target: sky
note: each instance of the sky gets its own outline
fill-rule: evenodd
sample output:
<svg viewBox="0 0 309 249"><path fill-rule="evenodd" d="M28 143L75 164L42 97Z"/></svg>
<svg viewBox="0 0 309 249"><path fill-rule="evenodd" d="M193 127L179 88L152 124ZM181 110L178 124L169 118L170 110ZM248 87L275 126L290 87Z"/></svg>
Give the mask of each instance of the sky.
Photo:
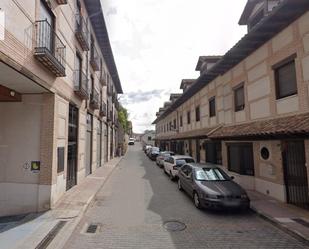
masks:
<svg viewBox="0 0 309 249"><path fill-rule="evenodd" d="M180 84L182 79L198 78L199 74L195 69L199 56L206 55L222 55L235 45L245 34L247 30L245 26L239 26L238 22L247 0L101 0L109 36L116 64L124 93L120 98L120 102L129 111L129 118L133 124L133 132L140 133L147 129L155 129L151 124L156 118L155 114L165 101L168 101L170 93L181 93Z"/></svg>

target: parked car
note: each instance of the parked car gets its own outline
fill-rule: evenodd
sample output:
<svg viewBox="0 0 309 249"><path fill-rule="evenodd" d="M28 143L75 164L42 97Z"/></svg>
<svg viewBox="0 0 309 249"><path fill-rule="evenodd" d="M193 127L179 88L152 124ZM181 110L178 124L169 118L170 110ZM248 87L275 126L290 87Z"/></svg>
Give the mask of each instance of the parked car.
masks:
<svg viewBox="0 0 309 249"><path fill-rule="evenodd" d="M163 167L164 167L164 172L168 174L169 175L171 180L173 180L176 178L177 178L179 168L183 165L187 163L193 163L195 162L193 158L191 156L181 155L177 155L173 156L170 156L165 159Z"/></svg>
<svg viewBox="0 0 309 249"><path fill-rule="evenodd" d="M145 145L144 150L145 154L148 154L149 149L153 146L150 145Z"/></svg>
<svg viewBox="0 0 309 249"><path fill-rule="evenodd" d="M129 145L134 145L135 143L135 139L133 138L129 138L128 146Z"/></svg>
<svg viewBox="0 0 309 249"><path fill-rule="evenodd" d="M175 153L171 151L163 151L161 152L160 152L156 159L156 164L161 167L165 166L164 165L164 160L170 156L176 155L175 154Z"/></svg>
<svg viewBox="0 0 309 249"><path fill-rule="evenodd" d="M198 208L208 207L213 208L229 208L248 209L250 205L250 200L245 190L235 182L233 181L233 177L229 177L219 166L211 164L202 164L191 163L183 165L179 170L178 177L178 189L186 191L193 199L195 206Z"/></svg>
<svg viewBox="0 0 309 249"><path fill-rule="evenodd" d="M160 149L157 147L152 147L149 151L148 156L150 159L154 161L159 154L160 153Z"/></svg>

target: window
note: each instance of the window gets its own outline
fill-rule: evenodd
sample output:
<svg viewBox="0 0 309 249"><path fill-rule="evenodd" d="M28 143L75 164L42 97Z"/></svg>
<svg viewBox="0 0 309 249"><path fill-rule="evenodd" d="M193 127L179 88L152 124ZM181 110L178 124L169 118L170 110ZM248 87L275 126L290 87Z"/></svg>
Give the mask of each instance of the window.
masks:
<svg viewBox="0 0 309 249"><path fill-rule="evenodd" d="M215 164L222 164L222 153L221 142L206 142L205 146L206 158L206 162L207 162Z"/></svg>
<svg viewBox="0 0 309 249"><path fill-rule="evenodd" d="M180 119L180 127L184 126L183 125L183 118L181 114Z"/></svg>
<svg viewBox="0 0 309 249"><path fill-rule="evenodd" d="M244 86L242 85L238 87L234 90L234 94L235 110L236 112L239 111L243 110L245 106L244 93Z"/></svg>
<svg viewBox="0 0 309 249"><path fill-rule="evenodd" d="M242 175L247 175L254 176L254 168L253 151L253 147L252 143L237 143L233 144L229 144L227 147L228 151L228 170L231 171L235 172Z"/></svg>
<svg viewBox="0 0 309 249"><path fill-rule="evenodd" d="M64 147L58 147L57 150L57 173L63 172L64 170Z"/></svg>
<svg viewBox="0 0 309 249"><path fill-rule="evenodd" d="M94 59L94 39L92 35L91 34L91 38L90 41L91 39L91 44L90 55L91 59Z"/></svg>
<svg viewBox="0 0 309 249"><path fill-rule="evenodd" d="M269 159L270 154L269 150L265 147L263 147L260 152L261 153L261 157L265 160Z"/></svg>
<svg viewBox="0 0 309 249"><path fill-rule="evenodd" d="M201 169L196 169L195 174L195 176L196 180L203 181L226 181L230 180L230 178L224 171L219 168L203 168Z"/></svg>
<svg viewBox="0 0 309 249"><path fill-rule="evenodd" d="M277 99L278 99L297 94L297 82L296 78L295 61L295 55L291 57L282 62L278 65L273 67L275 75L276 89L276 94Z"/></svg>
<svg viewBox="0 0 309 249"><path fill-rule="evenodd" d="M198 105L195 110L196 122L200 121L200 108Z"/></svg>
<svg viewBox="0 0 309 249"><path fill-rule="evenodd" d="M173 123L173 127L175 131L177 127L176 126L176 119L174 119Z"/></svg>
<svg viewBox="0 0 309 249"><path fill-rule="evenodd" d="M94 88L94 78L92 74L91 77L91 84L89 84L90 90L89 88L89 93L92 94L93 94Z"/></svg>
<svg viewBox="0 0 309 249"><path fill-rule="evenodd" d="M191 120L191 115L189 110L187 113L187 123L190 124Z"/></svg>
<svg viewBox="0 0 309 249"><path fill-rule="evenodd" d="M169 129L171 132L172 128L172 122L170 122L169 125Z"/></svg>
<svg viewBox="0 0 309 249"><path fill-rule="evenodd" d="M216 116L216 110L215 101L215 97L212 97L209 101L209 116L211 117Z"/></svg>

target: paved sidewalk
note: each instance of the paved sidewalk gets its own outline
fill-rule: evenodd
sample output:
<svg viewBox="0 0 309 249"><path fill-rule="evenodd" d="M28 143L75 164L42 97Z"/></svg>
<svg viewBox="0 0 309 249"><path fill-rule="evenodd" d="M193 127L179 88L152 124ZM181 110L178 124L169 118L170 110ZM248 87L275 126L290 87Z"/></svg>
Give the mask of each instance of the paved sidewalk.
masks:
<svg viewBox="0 0 309 249"><path fill-rule="evenodd" d="M91 175L82 180L82 182L64 194L64 195L51 210L43 213L35 214L30 214L20 221L7 226L6 229L0 230L0 249L23 249L46 248L49 238L53 239L48 246L49 249L56 248L62 248L65 243L79 222L87 208L97 193L104 184L122 158L122 156L111 160L103 166L99 168ZM54 238L51 232L58 227L60 231ZM41 243L42 247L38 247Z"/></svg>
<svg viewBox="0 0 309 249"><path fill-rule="evenodd" d="M250 197L251 201L251 209L253 210L261 216L289 234L301 240L305 243L309 245L309 210L305 210L292 205L281 202L274 199L270 197L254 191L246 191Z"/></svg>

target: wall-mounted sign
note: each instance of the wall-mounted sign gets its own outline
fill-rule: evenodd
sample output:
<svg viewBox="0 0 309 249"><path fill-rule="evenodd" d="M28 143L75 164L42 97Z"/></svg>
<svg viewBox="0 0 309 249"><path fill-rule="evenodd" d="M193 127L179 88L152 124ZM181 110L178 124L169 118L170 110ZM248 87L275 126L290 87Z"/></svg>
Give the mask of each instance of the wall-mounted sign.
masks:
<svg viewBox="0 0 309 249"><path fill-rule="evenodd" d="M40 161L32 161L31 164L31 171L34 173L38 173L40 170Z"/></svg>

